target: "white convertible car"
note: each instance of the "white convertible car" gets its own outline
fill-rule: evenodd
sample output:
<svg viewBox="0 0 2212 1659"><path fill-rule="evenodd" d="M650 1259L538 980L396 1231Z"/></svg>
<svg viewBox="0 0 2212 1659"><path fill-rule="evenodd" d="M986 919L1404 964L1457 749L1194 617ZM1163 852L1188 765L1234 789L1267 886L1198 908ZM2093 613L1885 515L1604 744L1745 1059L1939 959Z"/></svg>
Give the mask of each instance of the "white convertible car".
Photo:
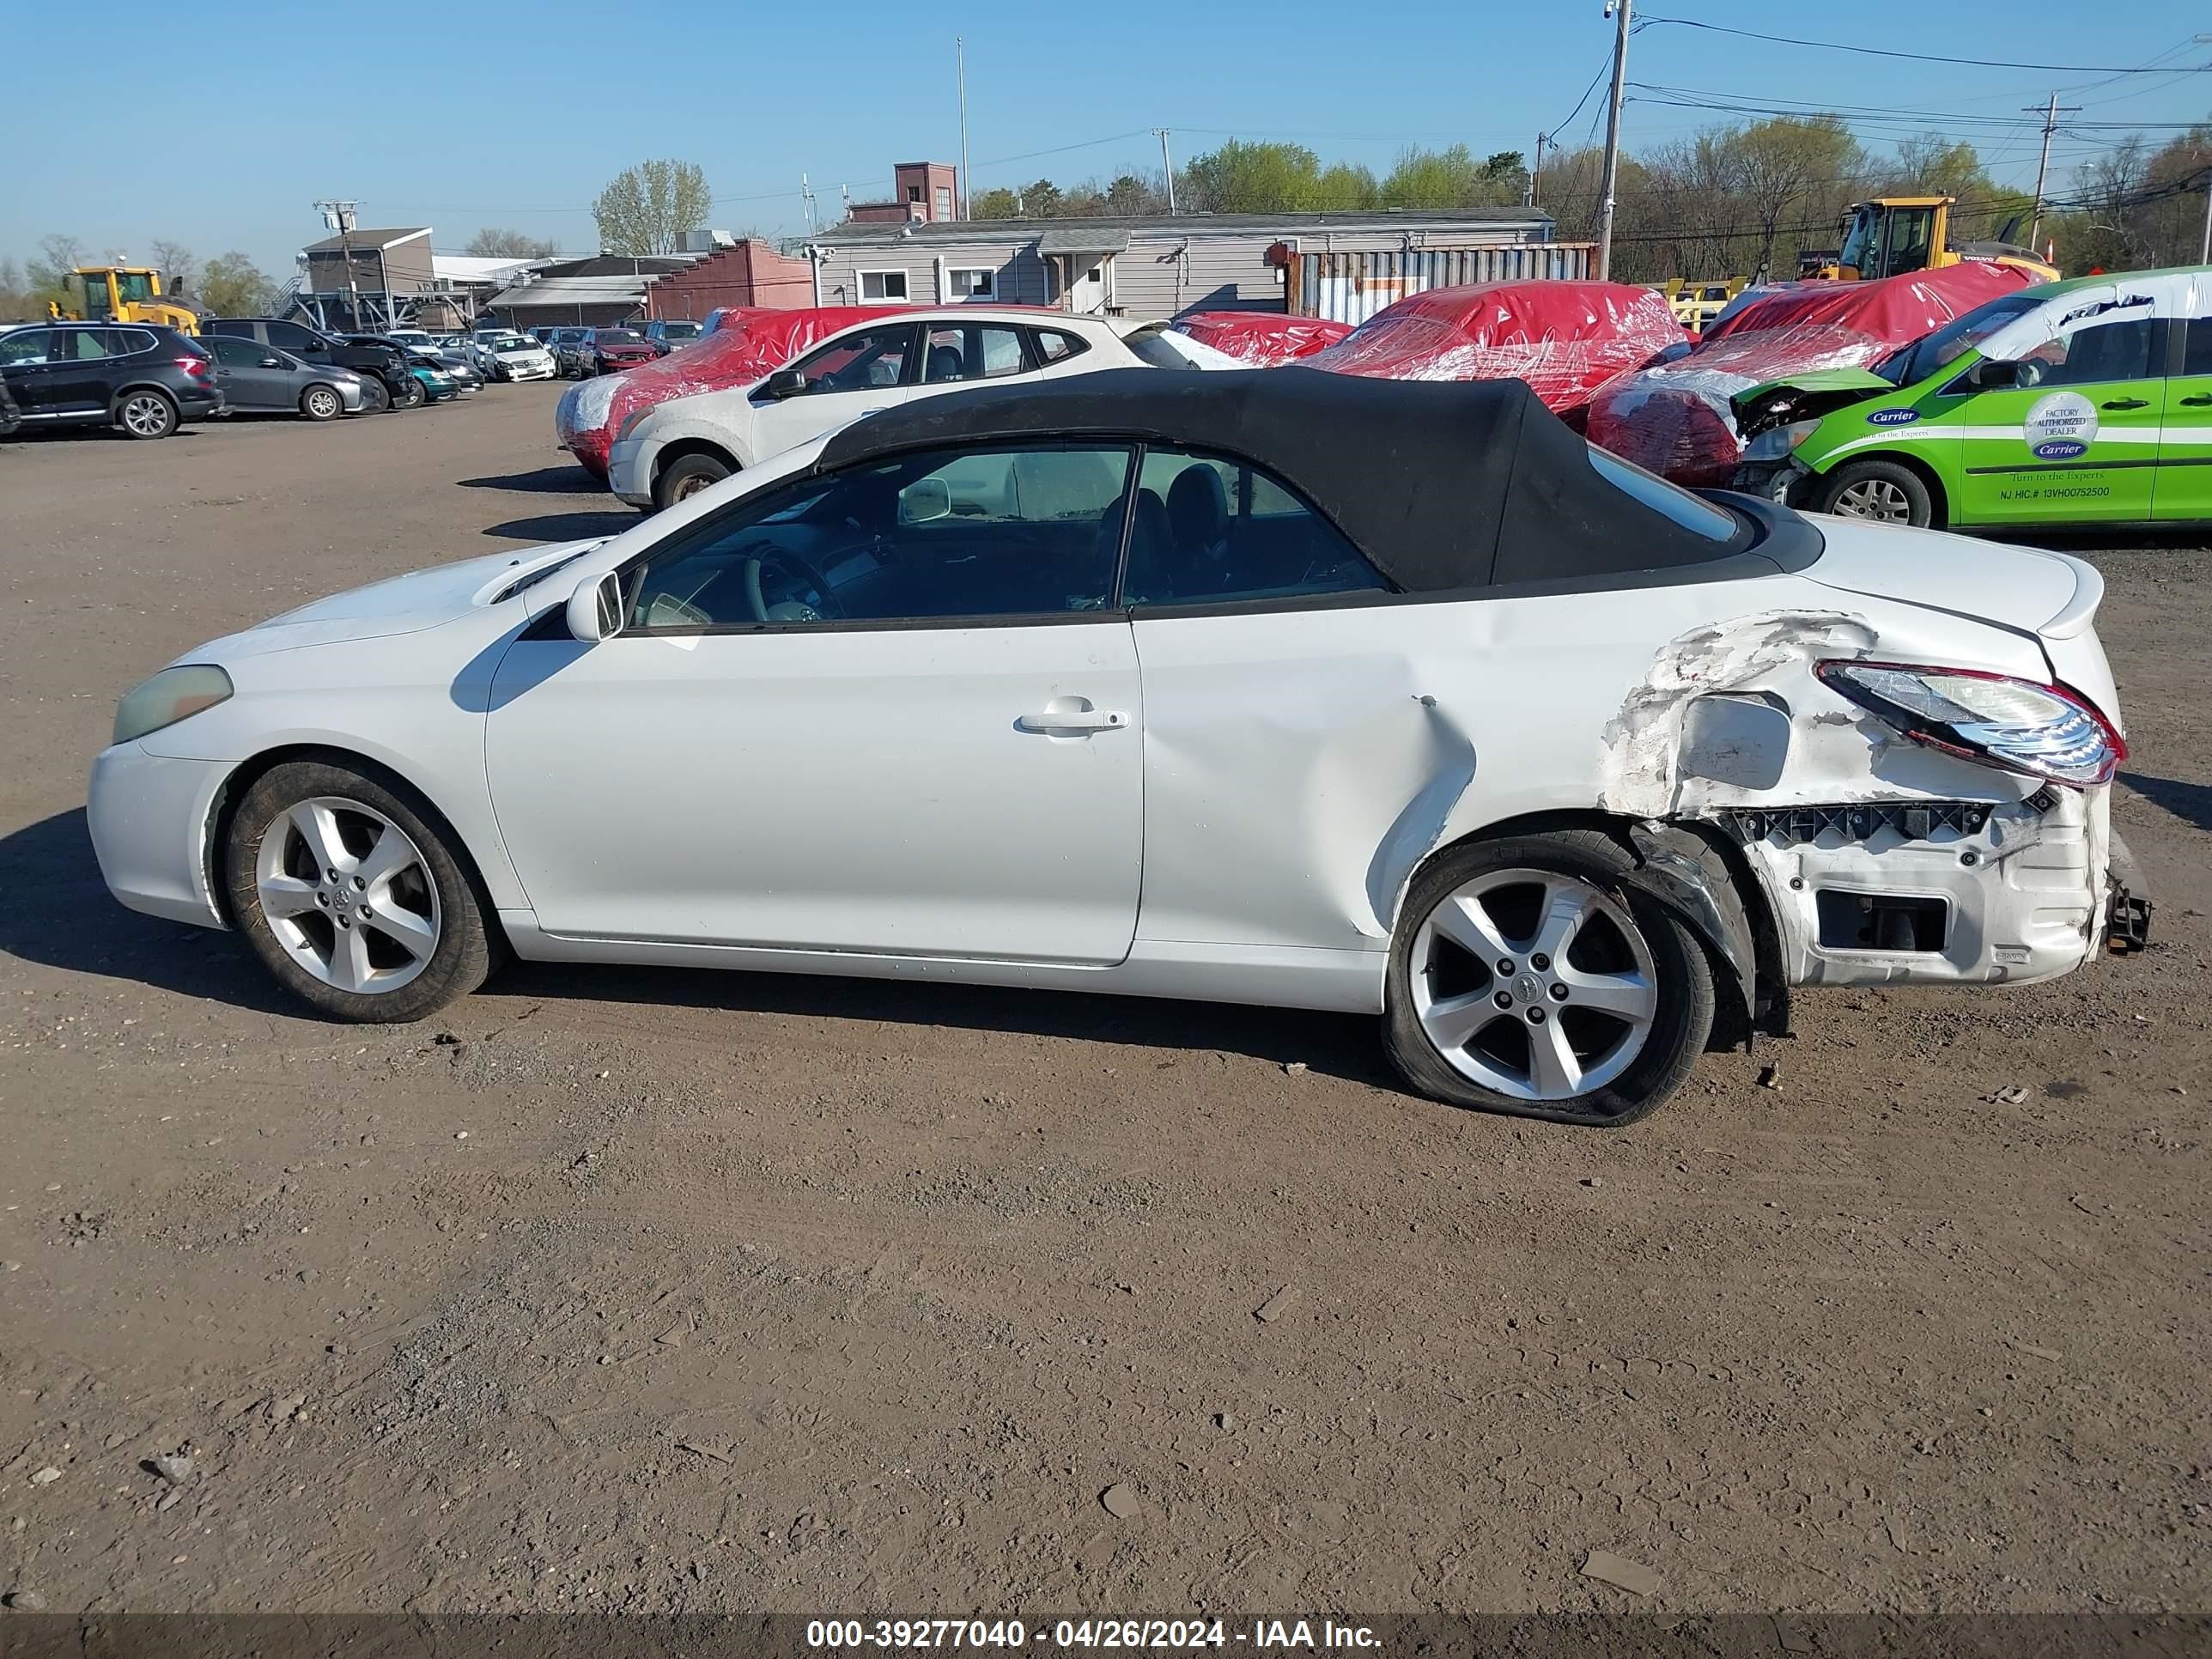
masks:
<svg viewBox="0 0 2212 1659"><path fill-rule="evenodd" d="M506 952L536 960L673 963L1117 992L1370 1012L1411 1085L1460 1105L1605 1125L1631 1121L1665 1099L1702 1049L1778 1027L1801 984L2030 981L2067 972L2145 924L2107 821L2107 782L2124 752L2112 678L2091 623L2102 583L2077 560L1680 490L1583 445L1517 384L1399 384L1286 369L1188 376L1134 369L958 393L886 411L761 465L611 539L459 562L339 595L191 651L125 697L91 781L90 824L107 884L128 906L242 934L284 986L331 1017L416 1019L473 990Z"/></svg>

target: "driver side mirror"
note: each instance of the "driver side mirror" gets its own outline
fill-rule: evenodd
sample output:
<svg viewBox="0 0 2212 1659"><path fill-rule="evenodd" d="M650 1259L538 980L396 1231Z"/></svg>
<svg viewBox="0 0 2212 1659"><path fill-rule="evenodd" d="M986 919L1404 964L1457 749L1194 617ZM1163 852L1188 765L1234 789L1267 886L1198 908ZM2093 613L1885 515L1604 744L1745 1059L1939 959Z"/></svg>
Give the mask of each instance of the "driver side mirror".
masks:
<svg viewBox="0 0 2212 1659"><path fill-rule="evenodd" d="M2015 361L1985 359L1977 362L1968 374L1969 383L1978 390L1990 390L2014 386L2019 382L2019 365Z"/></svg>
<svg viewBox="0 0 2212 1659"><path fill-rule="evenodd" d="M763 389L766 396L773 399L781 400L803 392L806 388L803 374L796 368L785 368L775 371L769 378Z"/></svg>
<svg viewBox="0 0 2212 1659"><path fill-rule="evenodd" d="M621 623L621 606L618 576L611 572L599 577L586 579L578 584L566 606L566 623L573 638L586 644L596 643L618 634Z"/></svg>

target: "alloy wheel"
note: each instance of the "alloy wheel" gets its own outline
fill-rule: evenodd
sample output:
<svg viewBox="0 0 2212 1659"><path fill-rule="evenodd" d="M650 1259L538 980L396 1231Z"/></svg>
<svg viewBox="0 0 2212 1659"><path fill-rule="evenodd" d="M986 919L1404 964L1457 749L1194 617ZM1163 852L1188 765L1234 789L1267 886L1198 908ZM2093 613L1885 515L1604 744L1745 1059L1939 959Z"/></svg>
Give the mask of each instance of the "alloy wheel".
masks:
<svg viewBox="0 0 2212 1659"><path fill-rule="evenodd" d="M318 797L295 804L264 828L254 872L258 897L272 933L298 964L317 979L340 990L365 995L392 992L416 979L435 954L441 932L441 911L435 882L419 848L392 819L368 805L341 797Z"/></svg>
<svg viewBox="0 0 2212 1659"><path fill-rule="evenodd" d="M1911 506L1904 489L1890 479L1876 477L1862 479L1847 485L1837 496L1832 509L1837 514L1888 522L1910 523Z"/></svg>
<svg viewBox="0 0 2212 1659"><path fill-rule="evenodd" d="M324 387L313 387L307 393L310 412L316 419L329 419L339 413L340 404L337 394Z"/></svg>
<svg viewBox="0 0 2212 1659"><path fill-rule="evenodd" d="M143 392L131 396L123 405L120 416L126 428L138 437L153 437L161 435L167 430L171 419L169 404L157 394Z"/></svg>
<svg viewBox="0 0 2212 1659"><path fill-rule="evenodd" d="M1511 868L1483 873L1444 896L1423 921L1411 944L1410 975L1413 1011L1425 1036L1447 1065L1482 1088L1524 1102L1564 1102L1604 1087L1621 1076L1643 1050L1657 1018L1658 992L1651 951L1634 919L1621 904L1587 880L1546 870Z"/></svg>

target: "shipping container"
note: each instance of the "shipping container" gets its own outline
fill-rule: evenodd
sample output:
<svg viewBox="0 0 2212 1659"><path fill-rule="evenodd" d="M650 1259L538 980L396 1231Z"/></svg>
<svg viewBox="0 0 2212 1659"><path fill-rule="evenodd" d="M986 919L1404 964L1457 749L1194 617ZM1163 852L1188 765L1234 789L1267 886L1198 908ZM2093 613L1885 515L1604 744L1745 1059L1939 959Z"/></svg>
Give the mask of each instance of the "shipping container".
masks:
<svg viewBox="0 0 2212 1659"><path fill-rule="evenodd" d="M1288 264L1286 308L1291 313L1358 324L1405 296L1433 289L1511 280L1585 280L1595 268L1595 243L1530 243L1510 246L1449 249L1418 249L1377 252L1296 252Z"/></svg>

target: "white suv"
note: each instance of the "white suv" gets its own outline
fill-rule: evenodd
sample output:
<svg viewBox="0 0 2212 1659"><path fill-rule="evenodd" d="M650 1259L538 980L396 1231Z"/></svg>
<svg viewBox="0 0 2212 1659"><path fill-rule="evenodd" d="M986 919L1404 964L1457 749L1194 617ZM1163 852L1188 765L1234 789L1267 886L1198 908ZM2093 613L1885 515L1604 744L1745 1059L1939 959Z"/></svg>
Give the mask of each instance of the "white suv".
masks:
<svg viewBox="0 0 2212 1659"><path fill-rule="evenodd" d="M754 386L672 398L633 414L617 432L610 459L610 488L624 502L649 509L665 507L759 461L882 408L975 385L1022 377L1042 379L1143 364L1109 321L1037 310L970 306L917 311L854 325Z"/></svg>

